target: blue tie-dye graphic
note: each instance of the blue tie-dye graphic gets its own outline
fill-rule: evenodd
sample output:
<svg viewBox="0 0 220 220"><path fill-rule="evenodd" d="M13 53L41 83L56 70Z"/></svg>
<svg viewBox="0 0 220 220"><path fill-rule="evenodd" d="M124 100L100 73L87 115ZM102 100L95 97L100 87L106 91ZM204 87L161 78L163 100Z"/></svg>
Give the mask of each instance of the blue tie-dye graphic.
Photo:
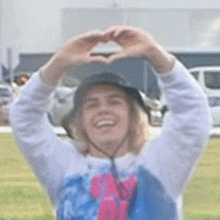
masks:
<svg viewBox="0 0 220 220"><path fill-rule="evenodd" d="M90 179L88 174L84 175L76 174L78 175L76 175L65 180L65 181L62 185L59 191L59 196L61 200L58 211L57 212L57 219L60 220L82 220L89 219L93 220L97 219L97 213L99 205L99 201L97 199L93 199L90 195L90 186L89 179Z"/></svg>
<svg viewBox="0 0 220 220"><path fill-rule="evenodd" d="M130 201L127 220L177 220L177 216L175 204L173 200L169 196L164 189L159 181L147 170L144 167L140 166L136 174L138 181L137 187L133 193L133 195ZM98 220L98 211L100 206L100 202L98 198L93 198L90 193L91 182L93 177L89 174L78 174L65 180L65 181L60 188L59 193L60 202L57 213L57 220ZM116 219L107 219L110 220L118 220Z"/></svg>
<svg viewBox="0 0 220 220"><path fill-rule="evenodd" d="M133 195L133 198L131 199L128 216L129 216L128 220L178 220L176 206L173 200L169 196L162 186L160 182L148 171L142 167L139 167L138 172L138 186L136 190Z"/></svg>

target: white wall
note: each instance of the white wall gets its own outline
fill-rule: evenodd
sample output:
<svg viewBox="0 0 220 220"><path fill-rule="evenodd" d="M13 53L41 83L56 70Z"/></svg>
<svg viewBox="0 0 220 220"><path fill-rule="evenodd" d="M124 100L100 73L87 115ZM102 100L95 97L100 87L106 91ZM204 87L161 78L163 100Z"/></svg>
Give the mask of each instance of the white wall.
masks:
<svg viewBox="0 0 220 220"><path fill-rule="evenodd" d="M4 64L6 61L6 53L7 47L13 47L14 54L14 58L16 58L18 53L23 52L28 53L32 53L49 52L54 51L59 44L61 40L60 13L60 9L62 6L61 1L57 0L39 0L35 1L23 0L22 1L16 0L12 0L8 1L3 1L3 18L2 37L3 49L2 51ZM13 63L18 63L15 59Z"/></svg>
<svg viewBox="0 0 220 220"><path fill-rule="evenodd" d="M38 0L34 1L26 0L2 0L2 30L0 30L2 39L2 58L5 65L7 60L6 52L8 47L13 47L14 55L13 53L14 61L14 67L18 61L17 56L20 53L30 53L53 52L62 41L61 30L61 9L68 7L94 7L98 8L103 7L130 7L154 9L163 8L183 9L202 8L220 8L220 0L178 0L180 1L172 0L149 0L140 0L136 1L132 0Z"/></svg>
<svg viewBox="0 0 220 220"><path fill-rule="evenodd" d="M149 30L154 36L159 41L165 46L170 48L173 47L187 47L188 41L187 37L190 31L188 26L189 20L189 13L187 10L179 11L174 11L169 9L163 10L157 9L153 10L147 9L123 9L125 10L117 9L102 9L86 8L80 9L72 8L68 8L63 10L63 14L62 18L63 20L62 31L63 39L65 40L81 33L87 31L91 29L102 29L112 24L118 24L125 23L130 25L135 26Z"/></svg>

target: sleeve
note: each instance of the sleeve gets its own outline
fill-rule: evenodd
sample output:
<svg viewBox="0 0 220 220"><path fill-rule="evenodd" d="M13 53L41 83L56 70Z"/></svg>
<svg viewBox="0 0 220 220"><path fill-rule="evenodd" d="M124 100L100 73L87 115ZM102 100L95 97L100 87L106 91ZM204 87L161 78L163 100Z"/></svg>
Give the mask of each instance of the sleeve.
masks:
<svg viewBox="0 0 220 220"><path fill-rule="evenodd" d="M195 164L197 164L198 158L206 145L208 140L211 128L211 115L206 96L199 85L184 66L177 60L173 69L170 73L160 74L156 73L159 85L163 93L164 93L169 110L164 120L161 133L158 137L153 140L149 148L149 159L154 166L152 168L153 172L155 172L165 187L174 197L178 197L189 179L190 175L195 168Z"/></svg>
<svg viewBox="0 0 220 220"><path fill-rule="evenodd" d="M75 159L71 157L75 154L73 145L58 138L51 124L49 123L47 115L47 110L50 100L50 96L54 89L44 84L38 72L32 76L30 81L25 86L19 99L14 102L10 108L10 123L12 127L14 136L17 144L26 159L39 180L52 200L52 204L56 196L56 190L60 183L65 169L68 165L68 161Z"/></svg>

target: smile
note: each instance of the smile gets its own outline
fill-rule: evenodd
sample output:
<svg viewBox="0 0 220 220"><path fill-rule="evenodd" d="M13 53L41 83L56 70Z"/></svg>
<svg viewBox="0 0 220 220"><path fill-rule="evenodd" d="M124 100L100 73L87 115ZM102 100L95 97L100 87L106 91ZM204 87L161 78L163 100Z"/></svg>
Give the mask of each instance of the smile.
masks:
<svg viewBox="0 0 220 220"><path fill-rule="evenodd" d="M104 127L113 127L116 123L116 121L111 119L104 119L97 121L95 124L95 125L98 129Z"/></svg>

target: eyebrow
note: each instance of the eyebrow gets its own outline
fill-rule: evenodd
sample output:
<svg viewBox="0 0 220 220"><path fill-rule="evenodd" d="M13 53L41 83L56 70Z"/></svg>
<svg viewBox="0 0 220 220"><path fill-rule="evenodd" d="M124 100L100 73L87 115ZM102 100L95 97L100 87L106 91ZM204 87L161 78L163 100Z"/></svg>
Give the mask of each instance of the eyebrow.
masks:
<svg viewBox="0 0 220 220"><path fill-rule="evenodd" d="M108 98L120 98L124 99L124 97L122 95L118 94L111 94L113 95L109 95Z"/></svg>
<svg viewBox="0 0 220 220"><path fill-rule="evenodd" d="M115 98L119 98L124 99L124 97L122 95L118 94L111 94L106 98L114 99ZM94 97L88 97L90 98L86 98L83 103L93 102L98 101L98 98Z"/></svg>
<svg viewBox="0 0 220 220"><path fill-rule="evenodd" d="M90 102L94 102L98 100L97 98L87 98L82 102L85 103Z"/></svg>

